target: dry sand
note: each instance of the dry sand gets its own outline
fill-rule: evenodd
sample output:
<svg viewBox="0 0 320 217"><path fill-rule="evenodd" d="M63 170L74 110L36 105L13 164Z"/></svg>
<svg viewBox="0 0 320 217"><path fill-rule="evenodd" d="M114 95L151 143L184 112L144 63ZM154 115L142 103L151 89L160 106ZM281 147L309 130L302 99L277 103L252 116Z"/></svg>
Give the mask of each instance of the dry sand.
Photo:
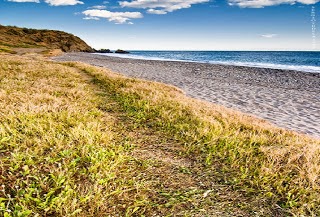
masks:
<svg viewBox="0 0 320 217"><path fill-rule="evenodd" d="M308 73L295 71L271 69L248 67L219 65L200 63L145 60L141 60L121 58L85 53L69 53L52 59L59 61L80 61L94 65L108 68L115 72L130 76L174 85L182 89L189 96L219 104L268 120L278 126L320 138L320 73Z"/></svg>

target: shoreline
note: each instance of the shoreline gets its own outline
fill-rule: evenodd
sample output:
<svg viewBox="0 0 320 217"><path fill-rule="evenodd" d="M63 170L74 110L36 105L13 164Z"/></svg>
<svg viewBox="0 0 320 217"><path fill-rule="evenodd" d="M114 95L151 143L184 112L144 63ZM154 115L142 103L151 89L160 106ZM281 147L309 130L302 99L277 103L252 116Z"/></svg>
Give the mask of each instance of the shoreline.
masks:
<svg viewBox="0 0 320 217"><path fill-rule="evenodd" d="M320 73L305 72L289 70L227 65L221 65L209 63L151 60L145 60L115 57L110 56L85 53L68 53L51 59L57 61L78 61L101 67L105 67L113 71L130 77L134 77L173 85L183 90L187 96L208 101L214 103L222 105L269 121L277 126L309 135L320 138Z"/></svg>
<svg viewBox="0 0 320 217"><path fill-rule="evenodd" d="M99 53L93 53L91 54L97 55L111 57L126 59L154 61L176 62L185 62L190 63L209 64L214 65L231 66L246 67L253 68L266 69L279 70L294 71L306 73L320 74L320 67L315 66L301 65L303 66L287 65L281 64L261 63L257 63L251 62L247 63L243 62L233 62L211 61L200 61L190 60L170 59L160 58L154 57L140 56L133 53L127 54L105 53L107 54ZM294 69L298 67L300 68L298 69Z"/></svg>

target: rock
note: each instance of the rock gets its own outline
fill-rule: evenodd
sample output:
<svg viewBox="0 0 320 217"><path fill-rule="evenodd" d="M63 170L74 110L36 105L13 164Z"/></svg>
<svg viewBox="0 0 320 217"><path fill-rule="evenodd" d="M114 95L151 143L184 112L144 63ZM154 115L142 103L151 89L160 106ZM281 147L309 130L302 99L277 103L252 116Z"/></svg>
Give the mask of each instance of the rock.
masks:
<svg viewBox="0 0 320 217"><path fill-rule="evenodd" d="M115 53L120 54L129 54L130 52L119 49L115 51Z"/></svg>
<svg viewBox="0 0 320 217"><path fill-rule="evenodd" d="M95 50L96 53L114 53L109 49L101 49L99 50Z"/></svg>

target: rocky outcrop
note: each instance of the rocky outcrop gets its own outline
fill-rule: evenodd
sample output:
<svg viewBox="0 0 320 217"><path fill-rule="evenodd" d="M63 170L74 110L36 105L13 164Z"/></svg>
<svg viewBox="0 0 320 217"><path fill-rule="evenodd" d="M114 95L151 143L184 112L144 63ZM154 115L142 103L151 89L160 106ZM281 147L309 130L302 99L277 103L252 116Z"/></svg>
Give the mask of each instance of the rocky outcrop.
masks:
<svg viewBox="0 0 320 217"><path fill-rule="evenodd" d="M60 49L64 52L94 52L95 50L88 45L80 38L71 34L62 31L48 30L40 30L8 26L4 26L0 25L0 44L7 47L20 48L38 48L40 47L50 49Z"/></svg>
<svg viewBox="0 0 320 217"><path fill-rule="evenodd" d="M95 50L96 53L114 53L109 49L101 49L99 50Z"/></svg>
<svg viewBox="0 0 320 217"><path fill-rule="evenodd" d="M115 51L115 53L120 54L129 54L130 52L119 49Z"/></svg>

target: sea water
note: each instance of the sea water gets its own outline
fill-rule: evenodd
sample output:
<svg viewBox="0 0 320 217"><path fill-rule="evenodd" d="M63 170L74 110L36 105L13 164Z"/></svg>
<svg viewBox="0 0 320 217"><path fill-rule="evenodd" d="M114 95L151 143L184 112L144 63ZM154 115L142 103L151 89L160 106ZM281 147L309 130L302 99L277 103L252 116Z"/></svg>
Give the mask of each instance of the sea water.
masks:
<svg viewBox="0 0 320 217"><path fill-rule="evenodd" d="M105 55L126 58L156 60L181 61L195 62L217 64L221 64L243 66L267 68L296 70L300 71L320 73L320 52L304 51L130 51L130 54L102 54Z"/></svg>

